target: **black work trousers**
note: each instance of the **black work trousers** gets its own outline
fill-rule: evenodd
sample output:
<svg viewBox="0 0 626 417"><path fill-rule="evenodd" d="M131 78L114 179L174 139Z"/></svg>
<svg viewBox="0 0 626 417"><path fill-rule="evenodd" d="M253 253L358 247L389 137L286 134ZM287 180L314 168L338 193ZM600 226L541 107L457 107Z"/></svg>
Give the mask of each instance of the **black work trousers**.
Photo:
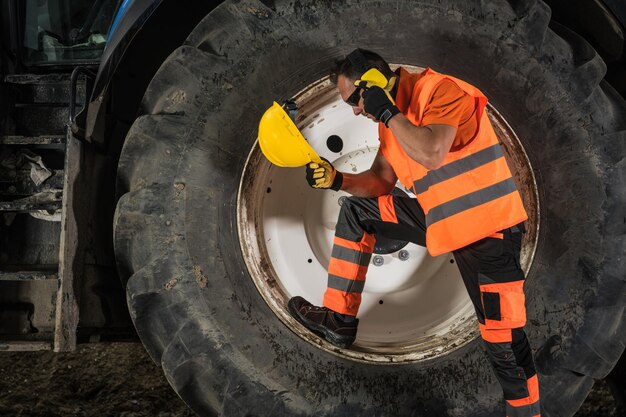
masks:
<svg viewBox="0 0 626 417"><path fill-rule="evenodd" d="M503 389L506 402L507 417L535 417L540 415L538 383L529 343L523 328L526 320L523 287L525 277L519 262L523 223L454 251L453 255L476 313L485 347L496 375ZM328 286L324 299L325 306L341 313L356 315L365 282L365 276L377 235L390 239L409 241L425 247L425 214L415 198L388 195L376 198L349 197L344 200L337 223L334 243L329 266Z"/></svg>

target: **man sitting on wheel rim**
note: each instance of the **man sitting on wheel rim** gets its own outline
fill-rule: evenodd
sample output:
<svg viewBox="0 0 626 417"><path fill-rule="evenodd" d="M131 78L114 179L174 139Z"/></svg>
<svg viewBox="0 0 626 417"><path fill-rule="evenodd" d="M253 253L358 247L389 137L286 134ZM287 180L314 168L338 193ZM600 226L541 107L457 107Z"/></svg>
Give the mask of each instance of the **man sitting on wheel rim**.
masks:
<svg viewBox="0 0 626 417"><path fill-rule="evenodd" d="M328 271L328 285L322 307L314 306L301 297L293 297L288 304L290 313L303 325L339 347L348 348L355 340L358 323L357 315L366 274L377 236L409 241L426 247L432 256L452 251L476 311L481 334L496 375L503 389L508 417L534 417L540 415L538 381L528 340L523 328L526 322L525 301L523 287L525 277L519 262L521 239L527 217L522 201L485 110L487 99L478 89L463 81L428 69L418 74L412 74L401 68L393 72L382 58L373 52L357 49L337 63L330 75L343 100L351 106L355 115L363 115L377 122L379 127L380 148L370 169L358 174L339 173L327 160L307 165L307 180L312 187L345 191L353 195L344 201L338 219ZM390 195L398 180L413 191L417 198Z"/></svg>

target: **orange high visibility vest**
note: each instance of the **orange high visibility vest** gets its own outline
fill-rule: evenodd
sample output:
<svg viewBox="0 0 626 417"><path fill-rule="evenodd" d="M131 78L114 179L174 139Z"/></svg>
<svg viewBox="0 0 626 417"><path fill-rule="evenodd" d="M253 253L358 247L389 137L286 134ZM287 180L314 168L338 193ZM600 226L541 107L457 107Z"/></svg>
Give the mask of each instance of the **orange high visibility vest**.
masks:
<svg viewBox="0 0 626 417"><path fill-rule="evenodd" d="M390 129L380 122L379 129L381 151L394 170L403 185L414 192L425 214L426 229L426 246L430 254L434 256L461 248L528 219L521 198L504 157L496 135L485 111L487 99L478 89L461 80L437 73L428 68L417 77L403 70L396 99L401 111L415 125L420 126L425 108L430 101L435 88L440 81L448 78L469 95L474 97L476 103L477 131L474 137L462 148L448 153L441 167L434 170L428 170L405 153Z"/></svg>

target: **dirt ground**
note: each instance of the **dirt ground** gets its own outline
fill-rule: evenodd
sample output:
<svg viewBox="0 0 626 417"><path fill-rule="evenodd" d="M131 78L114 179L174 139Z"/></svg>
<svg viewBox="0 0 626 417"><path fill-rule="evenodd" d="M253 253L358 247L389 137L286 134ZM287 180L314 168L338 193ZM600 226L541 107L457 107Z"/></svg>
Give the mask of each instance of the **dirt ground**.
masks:
<svg viewBox="0 0 626 417"><path fill-rule="evenodd" d="M80 345L74 353L33 352L0 352L0 416L28 416L47 417L64 416L183 417L195 416L172 390L160 370L149 357L140 343L99 343Z"/></svg>
<svg viewBox="0 0 626 417"><path fill-rule="evenodd" d="M0 416L15 417L97 416L144 417L194 417L194 413L190 411L171 389L157 366L151 360L140 343L100 343L79 345L75 353L32 352L20 353L0 352ZM606 384L599 380L576 417L618 417Z"/></svg>

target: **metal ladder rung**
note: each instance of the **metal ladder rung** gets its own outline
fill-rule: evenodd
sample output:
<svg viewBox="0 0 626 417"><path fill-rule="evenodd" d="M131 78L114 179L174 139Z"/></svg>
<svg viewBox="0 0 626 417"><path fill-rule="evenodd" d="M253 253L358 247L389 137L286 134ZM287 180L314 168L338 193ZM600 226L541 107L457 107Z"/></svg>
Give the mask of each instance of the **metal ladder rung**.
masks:
<svg viewBox="0 0 626 417"><path fill-rule="evenodd" d="M52 191L54 190L49 190L24 198L19 199L17 200L0 202L0 212L33 212L41 210L50 210L52 211L60 209L62 205L63 192L60 190Z"/></svg>
<svg viewBox="0 0 626 417"><path fill-rule="evenodd" d="M52 350L53 343L50 341L0 341L0 351L7 351L24 352L31 351Z"/></svg>
<svg viewBox="0 0 626 417"><path fill-rule="evenodd" d="M58 275L56 271L18 271L14 272L0 271L0 281L29 281L52 280L57 279Z"/></svg>
<svg viewBox="0 0 626 417"><path fill-rule="evenodd" d="M0 212L35 212L41 210L53 211L61 208L61 201L57 202L35 203L11 202L0 202Z"/></svg>
<svg viewBox="0 0 626 417"><path fill-rule="evenodd" d="M67 84L70 80L70 76L66 74L54 73L52 74L9 74L4 77L4 80L6 83L19 85L48 84Z"/></svg>
<svg viewBox="0 0 626 417"><path fill-rule="evenodd" d="M36 146L45 145L65 145L66 139L64 135L51 135L29 136L13 136L0 136L0 145L16 145L27 146L32 145Z"/></svg>

